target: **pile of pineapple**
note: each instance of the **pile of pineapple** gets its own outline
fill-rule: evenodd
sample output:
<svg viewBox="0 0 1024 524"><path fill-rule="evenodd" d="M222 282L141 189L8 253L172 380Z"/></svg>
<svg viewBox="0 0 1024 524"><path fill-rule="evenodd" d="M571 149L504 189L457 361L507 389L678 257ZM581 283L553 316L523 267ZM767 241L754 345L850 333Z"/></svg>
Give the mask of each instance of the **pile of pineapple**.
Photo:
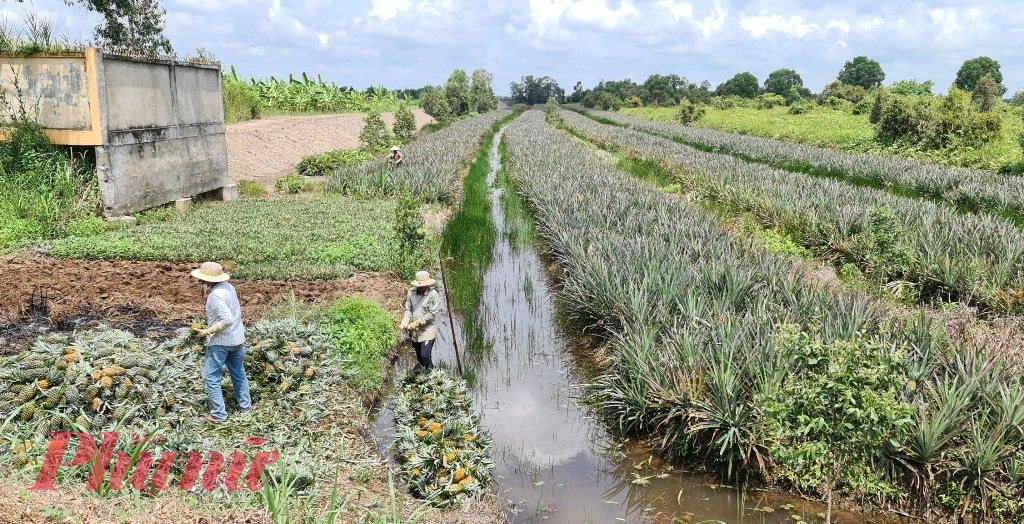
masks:
<svg viewBox="0 0 1024 524"><path fill-rule="evenodd" d="M491 435L480 430L479 421L472 409L472 402L464 381L453 377L443 370L434 370L428 373L408 374L403 380L395 402L396 441L393 450L400 467L400 472L412 493L438 507L452 507L464 500L480 498L491 482L494 465L491 455Z"/></svg>
<svg viewBox="0 0 1024 524"><path fill-rule="evenodd" d="M335 356L336 350L330 336L324 334L316 324L306 324L293 319L283 319L274 321L264 321L247 329L248 348L245 365L251 381L260 381L280 394L287 395L297 393L307 394L315 391L312 385L315 380L318 388L332 387L352 372L344 371L344 362Z"/></svg>
<svg viewBox="0 0 1024 524"><path fill-rule="evenodd" d="M40 433L73 430L92 432L119 424L128 427L156 418L172 426L184 416L193 415L204 407L206 400L202 390L187 386L201 364L198 355L179 354L183 339L177 338L160 343L115 329L102 328L92 331L47 336L39 339L27 350L15 356L0 359L0 417L7 418L17 410L16 420Z"/></svg>

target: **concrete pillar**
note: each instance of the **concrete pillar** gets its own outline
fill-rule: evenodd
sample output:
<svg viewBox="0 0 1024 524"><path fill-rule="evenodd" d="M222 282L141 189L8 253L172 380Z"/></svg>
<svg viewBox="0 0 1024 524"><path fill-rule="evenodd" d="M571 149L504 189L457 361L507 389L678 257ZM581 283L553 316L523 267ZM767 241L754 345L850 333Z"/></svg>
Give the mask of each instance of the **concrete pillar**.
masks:
<svg viewBox="0 0 1024 524"><path fill-rule="evenodd" d="M220 189L220 199L226 202L237 201L239 198L239 194L237 184L230 184L225 186Z"/></svg>
<svg viewBox="0 0 1024 524"><path fill-rule="evenodd" d="M174 201L176 211L180 214L186 213L191 210L192 202L192 198L179 198Z"/></svg>

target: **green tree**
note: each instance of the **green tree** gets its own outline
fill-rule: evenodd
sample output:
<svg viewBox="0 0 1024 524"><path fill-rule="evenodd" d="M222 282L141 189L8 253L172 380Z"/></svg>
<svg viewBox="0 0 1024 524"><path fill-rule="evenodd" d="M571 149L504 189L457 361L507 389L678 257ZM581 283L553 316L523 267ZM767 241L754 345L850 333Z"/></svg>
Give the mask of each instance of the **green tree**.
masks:
<svg viewBox="0 0 1024 524"><path fill-rule="evenodd" d="M485 69L477 69L472 73L470 89L470 102L471 110L480 113L490 112L497 108L497 100L493 88L493 75Z"/></svg>
<svg viewBox="0 0 1024 524"><path fill-rule="evenodd" d="M865 89L870 89L879 87L885 78L885 74L881 66L877 61L870 59L865 56L858 56L849 61L848 60L836 78L844 84L850 86L860 86Z"/></svg>
<svg viewBox="0 0 1024 524"><path fill-rule="evenodd" d="M981 56L965 61L957 73L954 83L958 88L967 91L973 91L976 85L983 76L990 76L996 83L1002 83L1003 77L1000 70L1000 65L998 61L986 56Z"/></svg>
<svg viewBox="0 0 1024 524"><path fill-rule="evenodd" d="M716 89L716 93L721 96L727 96L732 95L747 98L753 98L757 96L759 92L759 83L756 77L749 72L743 72L736 75L722 84Z"/></svg>
<svg viewBox="0 0 1024 524"><path fill-rule="evenodd" d="M416 123L414 115L406 105L402 104L395 113L395 121L393 127L393 131L395 136L400 139L410 139L416 130Z"/></svg>
<svg viewBox="0 0 1024 524"><path fill-rule="evenodd" d="M934 86L934 82L930 80L918 83L915 79L894 82L891 86L890 91L898 95L909 96L930 96L933 94L932 90Z"/></svg>
<svg viewBox="0 0 1024 524"><path fill-rule="evenodd" d="M453 114L444 90L439 87L433 86L429 86L424 88L421 94L420 101L423 110L441 124L447 124L453 120Z"/></svg>
<svg viewBox="0 0 1024 524"><path fill-rule="evenodd" d="M680 104L678 112L676 114L676 120L683 125L688 125L701 119L705 114L706 106L691 103L688 99L684 99Z"/></svg>
<svg viewBox="0 0 1024 524"><path fill-rule="evenodd" d="M462 116L466 114L470 111L470 83L469 78L465 70L457 69L449 76L445 86L445 95L452 113L455 116Z"/></svg>
<svg viewBox="0 0 1024 524"><path fill-rule="evenodd" d="M618 97L608 92L602 92L599 97L597 103L603 110L616 111L622 107L623 101Z"/></svg>
<svg viewBox="0 0 1024 524"><path fill-rule="evenodd" d="M803 82L801 77L792 69L779 69L769 74L764 83L764 87L767 92L786 97L788 101L792 87L803 87Z"/></svg>
<svg viewBox="0 0 1024 524"><path fill-rule="evenodd" d="M972 92L972 98L982 111L990 111L996 108L1000 100L1006 89L990 75L985 75L978 80Z"/></svg>
<svg viewBox="0 0 1024 524"><path fill-rule="evenodd" d="M392 138L386 124L378 111L372 109L367 114L364 120L364 126L359 135L360 145L360 150L376 155L384 153L391 146Z"/></svg>
<svg viewBox="0 0 1024 524"><path fill-rule="evenodd" d="M102 10L96 9L104 16L94 35L98 45L108 50L150 56L161 54L172 55L173 49L169 40L163 33L166 10L160 7L158 0L126 0L112 3L114 8Z"/></svg>

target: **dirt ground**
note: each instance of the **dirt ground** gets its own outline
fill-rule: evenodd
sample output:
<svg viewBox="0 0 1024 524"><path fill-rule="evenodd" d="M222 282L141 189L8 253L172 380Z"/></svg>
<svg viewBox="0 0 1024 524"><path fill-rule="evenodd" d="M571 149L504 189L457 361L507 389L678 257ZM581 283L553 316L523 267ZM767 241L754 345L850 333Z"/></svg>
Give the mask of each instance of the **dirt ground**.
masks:
<svg viewBox="0 0 1024 524"><path fill-rule="evenodd" d="M232 182L243 180L256 180L271 186L275 178L291 173L303 156L344 148L359 148L359 134L362 129L364 114L360 113L344 114L270 117L229 125L226 132L228 155L229 176ZM418 130L433 120L422 109L413 110ZM389 126L393 124L393 113L383 113L382 117Z"/></svg>
<svg viewBox="0 0 1024 524"><path fill-rule="evenodd" d="M11 344L35 337L40 319L52 325L71 322L75 328L89 327L99 321L124 327L138 334L151 328L161 333L169 327L186 325L191 318L203 316L205 299L200 286L188 273L196 266L191 264L151 262L62 260L22 253L0 257L0 289L4 290L4 300L0 302L0 336ZM401 306L407 286L390 273L359 273L347 279L327 281L232 281L238 292L244 318L248 321L259 320L268 307L290 292L307 304L331 301L353 294L361 294L396 312Z"/></svg>

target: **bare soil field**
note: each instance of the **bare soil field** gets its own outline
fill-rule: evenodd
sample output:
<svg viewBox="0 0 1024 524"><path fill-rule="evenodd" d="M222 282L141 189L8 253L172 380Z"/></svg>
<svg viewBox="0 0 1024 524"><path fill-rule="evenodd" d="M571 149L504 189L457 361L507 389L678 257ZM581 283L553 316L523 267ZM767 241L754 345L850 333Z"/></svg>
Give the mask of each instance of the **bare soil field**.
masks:
<svg viewBox="0 0 1024 524"><path fill-rule="evenodd" d="M229 177L233 183L242 180L257 180L265 185L272 184L277 177L290 174L303 156L311 155L344 148L354 149L359 147L359 134L363 127L364 114L360 113L300 116L281 116L252 120L227 126ZM421 109L413 110L418 130L434 120ZM390 127L395 119L392 113L383 113L382 117Z"/></svg>
<svg viewBox="0 0 1024 524"><path fill-rule="evenodd" d="M142 335L160 335L186 324L191 318L204 316L205 298L200 287L189 273L195 264L153 262L61 260L23 253L0 257L0 285L5 298L0 304L0 337L13 347L28 342L48 327L81 329L104 323ZM352 294L359 294L371 299L394 311L399 310L407 287L391 273L359 273L349 278L327 281L234 281L246 321L253 322L261 318L267 308L289 293L294 293L297 299L310 303L330 302Z"/></svg>

